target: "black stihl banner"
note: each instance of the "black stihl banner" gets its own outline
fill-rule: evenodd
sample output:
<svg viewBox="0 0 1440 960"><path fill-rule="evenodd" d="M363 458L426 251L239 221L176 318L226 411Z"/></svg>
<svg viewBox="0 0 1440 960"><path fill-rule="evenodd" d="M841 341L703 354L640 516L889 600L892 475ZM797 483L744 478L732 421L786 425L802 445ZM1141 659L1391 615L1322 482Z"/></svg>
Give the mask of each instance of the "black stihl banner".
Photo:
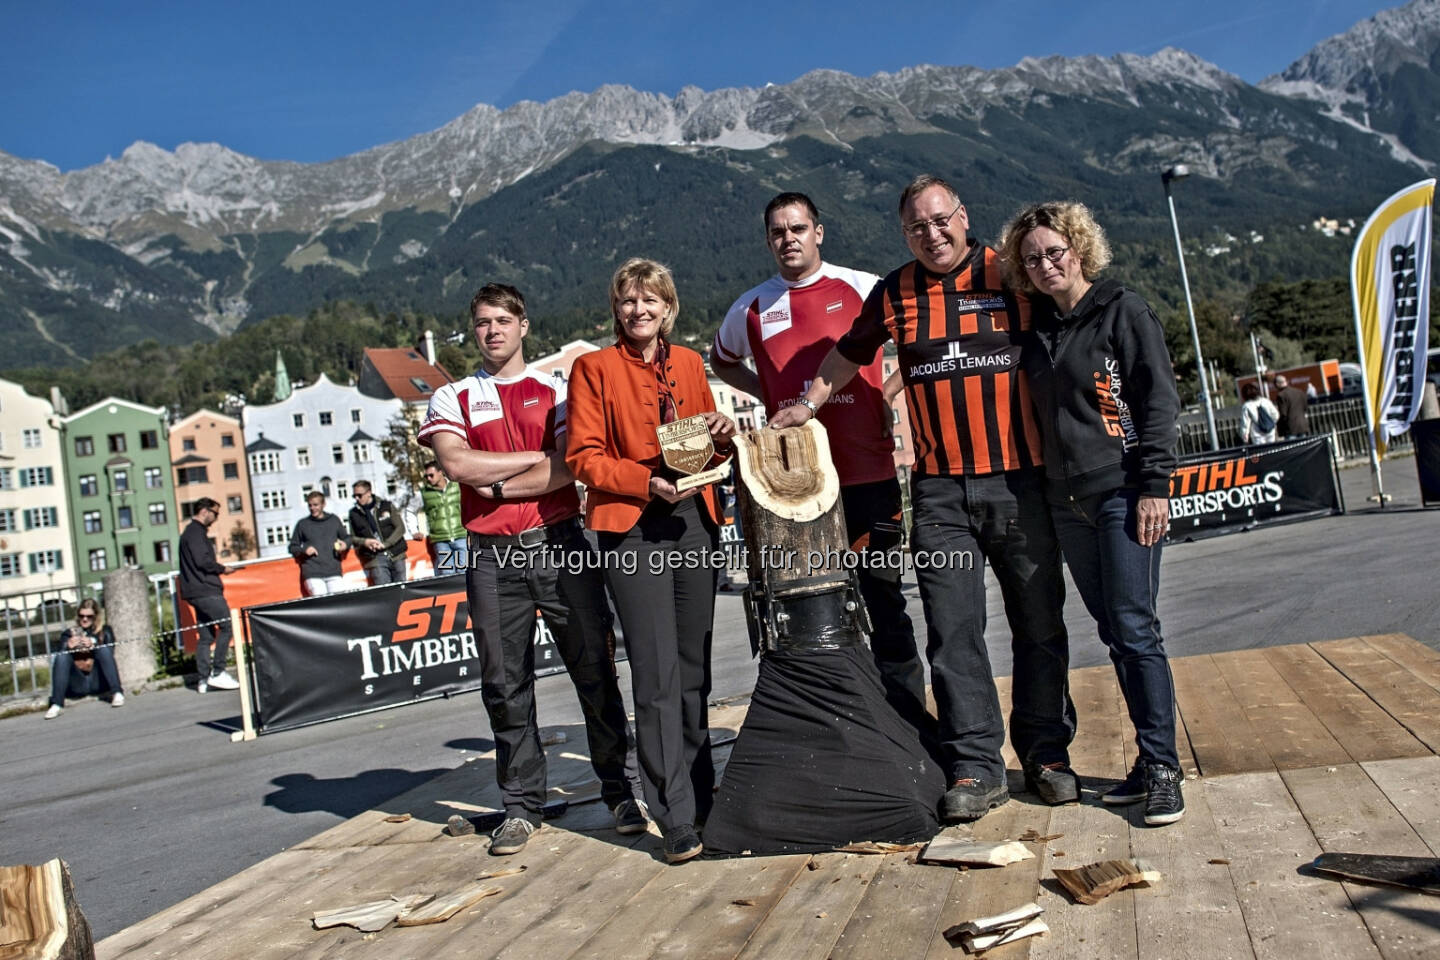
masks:
<svg viewBox="0 0 1440 960"><path fill-rule="evenodd" d="M259 730L268 732L479 689L482 673L477 644L470 627L463 573L357 591L247 608L248 628L255 673ZM565 669L543 618L537 619L535 659L537 675Z"/></svg>
<svg viewBox="0 0 1440 960"><path fill-rule="evenodd" d="M1182 457L1170 483L1170 540L1196 539L1264 525L1335 514L1344 512L1328 436L1310 439L1241 448Z"/></svg>

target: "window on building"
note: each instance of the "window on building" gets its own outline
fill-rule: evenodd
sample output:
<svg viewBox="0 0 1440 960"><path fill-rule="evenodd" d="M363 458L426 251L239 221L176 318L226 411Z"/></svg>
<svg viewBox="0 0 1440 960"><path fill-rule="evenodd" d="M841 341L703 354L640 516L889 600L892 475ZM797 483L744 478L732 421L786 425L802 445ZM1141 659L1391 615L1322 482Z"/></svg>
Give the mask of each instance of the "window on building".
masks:
<svg viewBox="0 0 1440 960"><path fill-rule="evenodd" d="M148 506L149 521L152 526L164 526L167 522L167 509L165 503L153 503Z"/></svg>
<svg viewBox="0 0 1440 960"><path fill-rule="evenodd" d="M122 546L122 562L128 566L138 566L138 558L135 544L126 544Z"/></svg>
<svg viewBox="0 0 1440 960"><path fill-rule="evenodd" d="M196 450L196 440L190 437L182 438L182 450L186 452L192 452Z"/></svg>
<svg viewBox="0 0 1440 960"><path fill-rule="evenodd" d="M122 469L120 470L115 470L112 475L112 486L115 491L129 491L128 476L128 471Z"/></svg>
<svg viewBox="0 0 1440 960"><path fill-rule="evenodd" d="M280 490L262 491L261 496L261 503L262 509L282 509L288 507L288 501L286 491L282 489Z"/></svg>
<svg viewBox="0 0 1440 960"><path fill-rule="evenodd" d="M41 428L24 428L22 432L22 444L25 449L39 449L42 445L42 437Z"/></svg>
<svg viewBox="0 0 1440 960"><path fill-rule="evenodd" d="M17 577L22 575L21 554L16 552L0 554L0 578Z"/></svg>
<svg viewBox="0 0 1440 960"><path fill-rule="evenodd" d="M208 482L208 468L202 465L200 466L182 467L177 470L176 486Z"/></svg>
<svg viewBox="0 0 1440 960"><path fill-rule="evenodd" d="M304 413L296 413L292 415L292 422L295 429L304 429L305 425L305 417Z"/></svg>
<svg viewBox="0 0 1440 960"><path fill-rule="evenodd" d="M88 562L90 571L102 571L107 569L107 560L106 551L103 547L88 550Z"/></svg>
<svg viewBox="0 0 1440 960"><path fill-rule="evenodd" d="M243 513L243 497L236 495L232 495L227 498L227 509L230 514Z"/></svg>
<svg viewBox="0 0 1440 960"><path fill-rule="evenodd" d="M94 496L98 494L98 485L97 476L93 474L83 475L79 477L79 488L81 496Z"/></svg>
<svg viewBox="0 0 1440 960"><path fill-rule="evenodd" d="M333 415L332 411L320 411L318 414L318 421L320 426L329 426L333 425Z"/></svg>
<svg viewBox="0 0 1440 960"><path fill-rule="evenodd" d="M169 563L171 559L171 549L169 540L163 540L154 542L154 558L156 563Z"/></svg>
<svg viewBox="0 0 1440 960"><path fill-rule="evenodd" d="M221 448L234 448L236 444L234 435L229 433L221 434Z"/></svg>
<svg viewBox="0 0 1440 960"><path fill-rule="evenodd" d="M120 506L117 510L117 526L119 530L132 529L134 526L134 515L133 508L129 506Z"/></svg>
<svg viewBox="0 0 1440 960"><path fill-rule="evenodd" d="M148 467L144 469L145 488L150 489L159 489L163 487L163 472L161 468L157 467Z"/></svg>
<svg viewBox="0 0 1440 960"><path fill-rule="evenodd" d="M362 419L362 411L358 408L352 408L350 412L351 414L351 422L354 424L360 424Z"/></svg>
<svg viewBox="0 0 1440 960"><path fill-rule="evenodd" d="M100 511L85 511L82 515L84 532L88 534L103 533L103 526L102 515Z"/></svg>
<svg viewBox="0 0 1440 960"><path fill-rule="evenodd" d="M239 480L238 461L225 461L223 464L223 476L225 480Z"/></svg>
<svg viewBox="0 0 1440 960"><path fill-rule="evenodd" d="M311 452L308 446L296 447L296 463L298 468L306 468L311 466Z"/></svg>
<svg viewBox="0 0 1440 960"><path fill-rule="evenodd" d="M11 507L4 509L0 509L0 532L8 532L17 530L17 511Z"/></svg>
<svg viewBox="0 0 1440 960"><path fill-rule="evenodd" d="M336 497L341 500L348 499L350 495L347 481L340 480L336 483L335 487Z"/></svg>
<svg viewBox="0 0 1440 960"><path fill-rule="evenodd" d="M110 453L122 453L126 451L126 437L122 432L108 435L108 449Z"/></svg>
<svg viewBox="0 0 1440 960"><path fill-rule="evenodd" d="M344 444L332 444L332 461L337 464L345 463L344 450Z"/></svg>
<svg viewBox="0 0 1440 960"><path fill-rule="evenodd" d="M53 468L48 466L24 468L19 472L21 488L28 487L48 486L53 485Z"/></svg>
<svg viewBox="0 0 1440 960"><path fill-rule="evenodd" d="M146 430L140 432L140 445L142 449L158 449L159 445L159 435L157 430Z"/></svg>
<svg viewBox="0 0 1440 960"><path fill-rule="evenodd" d="M40 529L58 527L58 509L54 507L28 508L24 511L25 529Z"/></svg>
<svg viewBox="0 0 1440 960"><path fill-rule="evenodd" d="M94 444L92 436L84 436L82 437L76 437L74 442L76 456L89 456L94 454Z"/></svg>
<svg viewBox="0 0 1440 960"><path fill-rule="evenodd" d="M14 489L14 468L0 468L0 490L7 490Z"/></svg>
<svg viewBox="0 0 1440 960"><path fill-rule="evenodd" d="M271 473L280 472L281 468L278 451L263 451L250 455L250 470L252 474Z"/></svg>
<svg viewBox="0 0 1440 960"><path fill-rule="evenodd" d="M31 552L28 556L30 574L49 573L56 572L63 569L63 556L61 550L46 550L42 551Z"/></svg>
<svg viewBox="0 0 1440 960"><path fill-rule="evenodd" d="M283 545L288 544L291 534L289 525L276 525L265 528L266 545Z"/></svg>
<svg viewBox="0 0 1440 960"><path fill-rule="evenodd" d="M352 444L352 457L356 463L370 462L370 443L361 441Z"/></svg>

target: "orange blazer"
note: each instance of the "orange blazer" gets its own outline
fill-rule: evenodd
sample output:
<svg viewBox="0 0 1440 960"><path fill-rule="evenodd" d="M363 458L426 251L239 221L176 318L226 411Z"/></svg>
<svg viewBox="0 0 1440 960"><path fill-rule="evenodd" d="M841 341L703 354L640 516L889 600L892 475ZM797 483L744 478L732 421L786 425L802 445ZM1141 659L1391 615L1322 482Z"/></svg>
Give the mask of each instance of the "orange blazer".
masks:
<svg viewBox="0 0 1440 960"><path fill-rule="evenodd" d="M656 429L661 424L658 387L652 365L622 341L580 357L574 363L567 391L568 464L577 479L587 486L586 525L596 531L625 532L631 529L652 497L648 486L653 472L661 463ZM700 354L671 343L666 370L680 419L716 409ZM700 493L713 520L720 524L720 507L713 483Z"/></svg>

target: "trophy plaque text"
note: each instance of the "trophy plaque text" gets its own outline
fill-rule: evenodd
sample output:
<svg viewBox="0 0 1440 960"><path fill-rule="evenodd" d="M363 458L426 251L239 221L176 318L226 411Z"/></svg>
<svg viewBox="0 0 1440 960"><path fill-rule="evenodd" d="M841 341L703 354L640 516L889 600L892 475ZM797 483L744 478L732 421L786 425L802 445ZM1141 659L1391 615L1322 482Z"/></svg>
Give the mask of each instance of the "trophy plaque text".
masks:
<svg viewBox="0 0 1440 960"><path fill-rule="evenodd" d="M729 473L729 460L707 469L716 454L705 418L698 415L657 426L657 435L663 461L668 469L675 474L674 484L678 491L683 491L724 479Z"/></svg>

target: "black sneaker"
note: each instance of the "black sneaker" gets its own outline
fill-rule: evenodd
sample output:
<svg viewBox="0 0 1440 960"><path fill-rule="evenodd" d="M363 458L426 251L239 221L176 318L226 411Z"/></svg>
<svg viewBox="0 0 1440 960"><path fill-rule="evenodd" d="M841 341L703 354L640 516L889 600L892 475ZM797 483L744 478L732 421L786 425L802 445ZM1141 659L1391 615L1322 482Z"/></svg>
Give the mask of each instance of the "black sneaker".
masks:
<svg viewBox="0 0 1440 960"><path fill-rule="evenodd" d="M685 823L665 832L663 839L663 850L666 861L671 864L677 864L691 859L703 852L703 845L693 826Z"/></svg>
<svg viewBox="0 0 1440 960"><path fill-rule="evenodd" d="M517 854L523 850L532 834L539 830L541 826L523 818L508 817L491 834L490 854L498 856Z"/></svg>
<svg viewBox="0 0 1440 960"><path fill-rule="evenodd" d="M1149 826L1164 825L1178 821L1184 815L1184 803L1181 785L1183 780L1183 775L1180 770L1160 763L1147 764L1147 791L1144 821Z"/></svg>
<svg viewBox="0 0 1440 960"><path fill-rule="evenodd" d="M1028 789L1036 794L1046 805L1056 805L1078 802L1080 798L1080 783L1078 775L1072 770L1068 764L1063 761L1029 767L1025 771L1025 778Z"/></svg>
<svg viewBox="0 0 1440 960"><path fill-rule="evenodd" d="M1147 780L1144 761L1137 761L1129 773L1121 783L1102 795L1102 802L1109 805L1127 805L1147 799Z"/></svg>
<svg viewBox="0 0 1440 960"><path fill-rule="evenodd" d="M940 809L941 819L948 822L953 821L965 822L980 819L991 809L1002 805L1009 800L1008 788L1004 780L994 783L975 778L962 778L954 781L941 800Z"/></svg>
<svg viewBox="0 0 1440 960"><path fill-rule="evenodd" d="M646 832L649 821L643 805L638 799L628 798L623 800L613 808L616 833L623 835L634 835Z"/></svg>

